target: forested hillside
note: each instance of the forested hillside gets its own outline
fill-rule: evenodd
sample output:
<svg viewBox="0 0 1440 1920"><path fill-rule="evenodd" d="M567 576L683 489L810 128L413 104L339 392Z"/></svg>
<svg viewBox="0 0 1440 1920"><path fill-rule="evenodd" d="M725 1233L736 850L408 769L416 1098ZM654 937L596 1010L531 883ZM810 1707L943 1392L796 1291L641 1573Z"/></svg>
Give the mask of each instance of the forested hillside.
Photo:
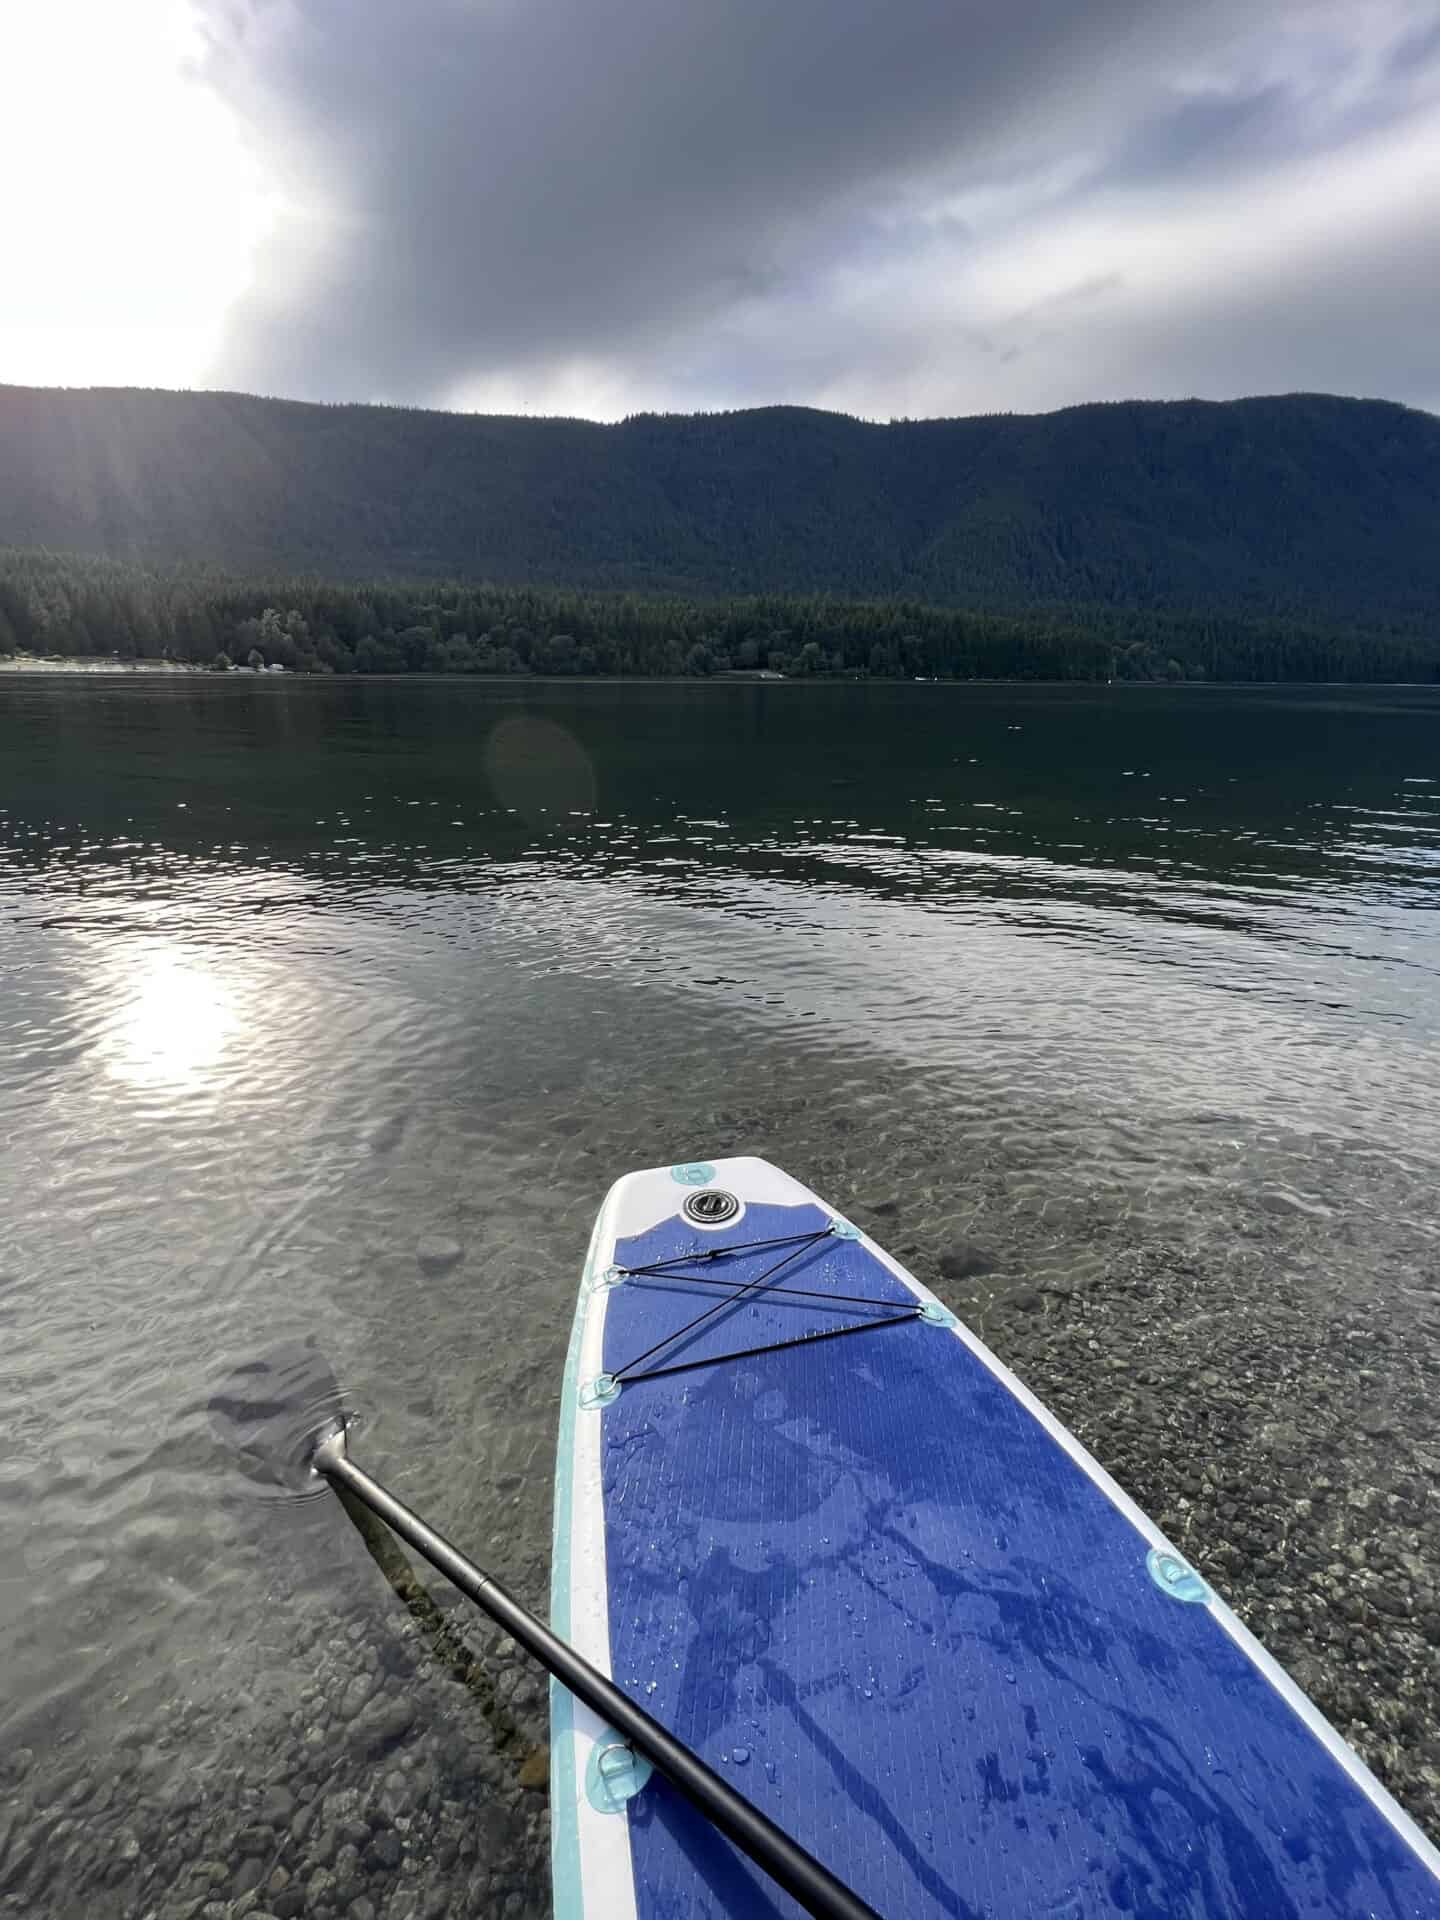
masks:
<svg viewBox="0 0 1440 1920"><path fill-rule="evenodd" d="M1038 679L1429 680L1440 678L1440 638L1385 625L1328 627L1293 619L1152 613L1101 608L993 613L935 607L909 600L849 601L829 596L762 596L715 601L452 582L325 582L312 577L240 579L193 569L159 569L83 556L0 550L0 654L18 650L80 656L163 657L209 666L278 666L296 672L685 675L767 670L787 675Z"/></svg>
<svg viewBox="0 0 1440 1920"><path fill-rule="evenodd" d="M361 406L323 407L230 394L0 388L0 544L78 551L155 565L202 564L252 576L312 573L339 579L423 578L701 598L823 594L1005 613L1039 610L1067 625L1089 624L1097 611L1396 628L1424 638L1440 620L1440 419L1395 405L1307 395L1237 401L1101 404L1045 415L869 424L791 407L706 416L641 416L611 427L580 421L468 416Z"/></svg>

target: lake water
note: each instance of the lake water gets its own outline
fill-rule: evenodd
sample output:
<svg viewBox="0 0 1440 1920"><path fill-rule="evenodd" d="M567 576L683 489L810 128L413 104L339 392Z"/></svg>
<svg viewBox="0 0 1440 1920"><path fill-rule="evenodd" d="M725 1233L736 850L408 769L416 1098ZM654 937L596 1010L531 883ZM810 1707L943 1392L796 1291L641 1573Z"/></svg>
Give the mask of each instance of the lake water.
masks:
<svg viewBox="0 0 1440 1920"><path fill-rule="evenodd" d="M279 1341L314 1338L365 1415L356 1454L532 1604L544 1606L557 1387L588 1227L612 1177L631 1167L747 1150L771 1156L870 1227L975 1324L1226 1593L1429 1831L1440 1827L1440 1420L1440 692L1388 690L27 679L0 679L0 1186L0 1915L538 1916L548 1911L545 1694L531 1671L444 1595L379 1565L332 1497L294 1501L254 1483L212 1428L207 1402L230 1368Z"/></svg>

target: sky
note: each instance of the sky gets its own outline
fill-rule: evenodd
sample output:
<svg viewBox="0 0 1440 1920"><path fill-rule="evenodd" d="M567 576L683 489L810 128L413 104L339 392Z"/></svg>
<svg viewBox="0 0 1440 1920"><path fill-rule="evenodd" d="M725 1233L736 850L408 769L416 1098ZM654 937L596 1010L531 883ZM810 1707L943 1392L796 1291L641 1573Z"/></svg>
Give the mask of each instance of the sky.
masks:
<svg viewBox="0 0 1440 1920"><path fill-rule="evenodd" d="M13 0L0 17L0 199L8 267L0 311L0 382L238 388L294 397L614 418L634 412L802 403L880 418L1042 410L1093 399L1320 390L1385 397L1440 411L1440 0L575 0Z"/></svg>

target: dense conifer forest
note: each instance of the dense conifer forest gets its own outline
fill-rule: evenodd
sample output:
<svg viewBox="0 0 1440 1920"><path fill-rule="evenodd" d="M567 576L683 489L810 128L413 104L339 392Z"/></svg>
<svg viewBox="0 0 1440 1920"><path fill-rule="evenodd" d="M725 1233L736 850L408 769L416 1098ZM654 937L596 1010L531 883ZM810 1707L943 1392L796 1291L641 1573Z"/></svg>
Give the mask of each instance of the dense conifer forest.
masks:
<svg viewBox="0 0 1440 1920"><path fill-rule="evenodd" d="M152 565L214 566L241 577L311 574L334 580L449 580L640 594L689 602L775 595L909 602L1010 615L1031 611L1073 627L1087 608L1113 615L1165 613L1383 630L1394 622L1432 633L1440 610L1440 418L1392 404L1305 394L1227 402L1140 402L1078 407L1051 414L873 424L800 408L638 417L619 423L461 415L369 406L317 406L233 394L0 388L0 545L81 552Z"/></svg>
<svg viewBox="0 0 1440 1920"><path fill-rule="evenodd" d="M239 579L198 569L148 567L86 557L0 549L0 651L171 659L218 668L266 666L304 672L703 676L731 671L774 671L789 675L1034 679L1429 680L1440 678L1440 630L1402 622L1336 628L1296 619L1187 615L1072 606L997 614L938 607L906 599L863 601L824 596L752 596L721 600L438 582L328 582L306 577Z"/></svg>

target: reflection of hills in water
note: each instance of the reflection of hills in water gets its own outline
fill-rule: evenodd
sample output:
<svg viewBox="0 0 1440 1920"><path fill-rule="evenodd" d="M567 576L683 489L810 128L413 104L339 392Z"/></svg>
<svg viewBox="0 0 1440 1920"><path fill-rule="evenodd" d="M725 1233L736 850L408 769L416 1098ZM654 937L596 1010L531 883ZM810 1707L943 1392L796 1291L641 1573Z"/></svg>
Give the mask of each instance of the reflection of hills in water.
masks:
<svg viewBox="0 0 1440 1920"><path fill-rule="evenodd" d="M48 913L105 915L118 884L127 912L281 913L400 890L457 897L532 888L546 879L623 881L651 896L756 918L805 916L805 893L856 894L960 913L975 905L1040 935L1106 938L1110 915L1347 950L1347 921L1364 949L1376 925L1430 900L1440 851L1440 781L1431 769L1434 695L1230 690L597 686L349 683L277 686L189 681L159 687L89 689L86 704L50 686L12 703L12 720L47 732L44 754L9 751L11 811L0 822L12 877L41 879Z"/></svg>
<svg viewBox="0 0 1440 1920"><path fill-rule="evenodd" d="M672 839L668 857L712 858L714 848L786 857L802 873L807 848L853 847L866 876L881 871L875 848L983 850L1001 865L1041 856L1075 873L1120 867L1164 879L1189 874L1262 888L1336 877L1351 865L1360 879L1423 877L1440 843L1440 767L1433 763L1436 696L1417 691L1042 688L966 686L696 686L345 682L278 685L191 680L78 689L28 684L7 703L10 831L81 823L123 853L156 841L175 853L332 859L337 878L382 861L388 877L447 878L446 861L566 848L627 860Z"/></svg>

